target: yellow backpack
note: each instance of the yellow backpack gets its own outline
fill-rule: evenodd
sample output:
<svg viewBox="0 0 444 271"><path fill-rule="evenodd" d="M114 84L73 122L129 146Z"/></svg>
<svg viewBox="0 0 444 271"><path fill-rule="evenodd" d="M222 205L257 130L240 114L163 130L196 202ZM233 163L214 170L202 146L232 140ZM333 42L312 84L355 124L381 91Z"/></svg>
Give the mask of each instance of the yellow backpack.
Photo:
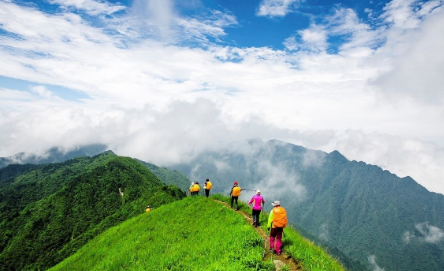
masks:
<svg viewBox="0 0 444 271"><path fill-rule="evenodd" d="M194 192L199 192L200 188L198 184L195 184L194 187Z"/></svg>
<svg viewBox="0 0 444 271"><path fill-rule="evenodd" d="M206 181L206 189L209 190L212 188L212 184L209 180L207 183Z"/></svg>
<svg viewBox="0 0 444 271"><path fill-rule="evenodd" d="M241 188L236 186L236 187L233 188L232 192L232 196L236 197L240 196L241 192Z"/></svg>

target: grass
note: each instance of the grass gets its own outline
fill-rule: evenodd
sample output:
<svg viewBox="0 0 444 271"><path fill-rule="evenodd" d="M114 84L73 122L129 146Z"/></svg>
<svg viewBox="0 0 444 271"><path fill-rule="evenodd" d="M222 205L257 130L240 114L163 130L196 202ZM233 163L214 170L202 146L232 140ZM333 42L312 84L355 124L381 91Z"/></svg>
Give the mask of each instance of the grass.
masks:
<svg viewBox="0 0 444 271"><path fill-rule="evenodd" d="M306 271L345 271L345 269L338 260L333 258L322 248L298 234L296 230L289 225L284 229L283 242L283 252L297 260L301 261L303 270ZM260 224L264 231L267 231L268 213L264 212L261 212L260 219ZM251 215L251 208L245 203L239 201L239 210ZM219 195L214 195L213 198L230 204L230 198Z"/></svg>
<svg viewBox="0 0 444 271"><path fill-rule="evenodd" d="M174 202L140 215L108 230L95 238L73 255L50 270L112 270L228 270L264 270L275 270L271 260L263 261L264 242L243 216L235 212L230 208L214 201L213 198L230 204L230 198L219 195L214 195L209 199L199 196L186 198L180 201ZM290 226L284 229L283 249L285 253L300 261L304 271L345 271L340 263L334 259L321 248L297 234ZM244 202L239 202L239 209L250 214L252 209ZM262 227L266 231L267 214L263 213L260 218Z"/></svg>
<svg viewBox="0 0 444 271"><path fill-rule="evenodd" d="M200 197L189 197L182 200L169 204L140 215L108 230L91 241L76 253L50 270L212 270L273 270L269 263L262 261L263 241L241 215L211 199Z"/></svg>

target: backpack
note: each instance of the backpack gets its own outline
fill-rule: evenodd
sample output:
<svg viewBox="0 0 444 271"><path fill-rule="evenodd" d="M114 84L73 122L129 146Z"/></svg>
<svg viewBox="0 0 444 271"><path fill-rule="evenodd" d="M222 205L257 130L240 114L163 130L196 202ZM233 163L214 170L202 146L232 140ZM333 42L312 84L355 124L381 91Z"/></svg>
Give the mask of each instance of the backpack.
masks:
<svg viewBox="0 0 444 271"><path fill-rule="evenodd" d="M237 187L233 187L232 191L232 195L233 197L237 197L240 196L241 192L241 188L236 186Z"/></svg>
<svg viewBox="0 0 444 271"><path fill-rule="evenodd" d="M282 228L286 227L287 223L287 221L286 210L282 207L275 207L272 209L273 213L273 226L277 227Z"/></svg>

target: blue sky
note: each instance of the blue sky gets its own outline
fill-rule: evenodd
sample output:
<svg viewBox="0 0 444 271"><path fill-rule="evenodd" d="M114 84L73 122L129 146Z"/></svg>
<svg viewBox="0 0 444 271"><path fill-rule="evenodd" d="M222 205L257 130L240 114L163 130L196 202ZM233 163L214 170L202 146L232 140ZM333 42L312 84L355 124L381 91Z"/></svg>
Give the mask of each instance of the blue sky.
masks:
<svg viewBox="0 0 444 271"><path fill-rule="evenodd" d="M245 0L205 1L142 0L126 1L64 0L26 1L0 0L0 157L9 156L22 151L40 154L50 147L59 146L68 150L84 144L105 143L118 154L130 156L161 165L183 161L202 151L227 148L234 142L242 142L252 138L277 139L328 152L338 150L349 159L375 164L400 176L410 176L431 191L444 193L444 90L444 9L442 0L344 1Z"/></svg>

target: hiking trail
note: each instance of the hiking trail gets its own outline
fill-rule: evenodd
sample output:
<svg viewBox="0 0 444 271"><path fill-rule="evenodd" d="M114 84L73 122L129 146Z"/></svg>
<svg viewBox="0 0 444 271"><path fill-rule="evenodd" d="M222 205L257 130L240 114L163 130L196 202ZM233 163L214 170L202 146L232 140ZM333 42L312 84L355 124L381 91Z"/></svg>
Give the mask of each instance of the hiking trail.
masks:
<svg viewBox="0 0 444 271"><path fill-rule="evenodd" d="M265 255L263 259L265 261L272 260L276 267L276 271L281 270L281 268L278 268L277 265L276 260L283 262L289 268L286 270L294 271L298 271L302 270L301 262L294 259L289 255L288 255L283 252L279 256L269 252L269 237L264 230L260 227L253 227L259 235L266 243ZM253 221L251 216L247 214L240 210L235 211L243 216L252 226ZM224 201L214 200L217 202L222 204L231 209L230 205ZM285 241L283 237L283 246L285 246Z"/></svg>

